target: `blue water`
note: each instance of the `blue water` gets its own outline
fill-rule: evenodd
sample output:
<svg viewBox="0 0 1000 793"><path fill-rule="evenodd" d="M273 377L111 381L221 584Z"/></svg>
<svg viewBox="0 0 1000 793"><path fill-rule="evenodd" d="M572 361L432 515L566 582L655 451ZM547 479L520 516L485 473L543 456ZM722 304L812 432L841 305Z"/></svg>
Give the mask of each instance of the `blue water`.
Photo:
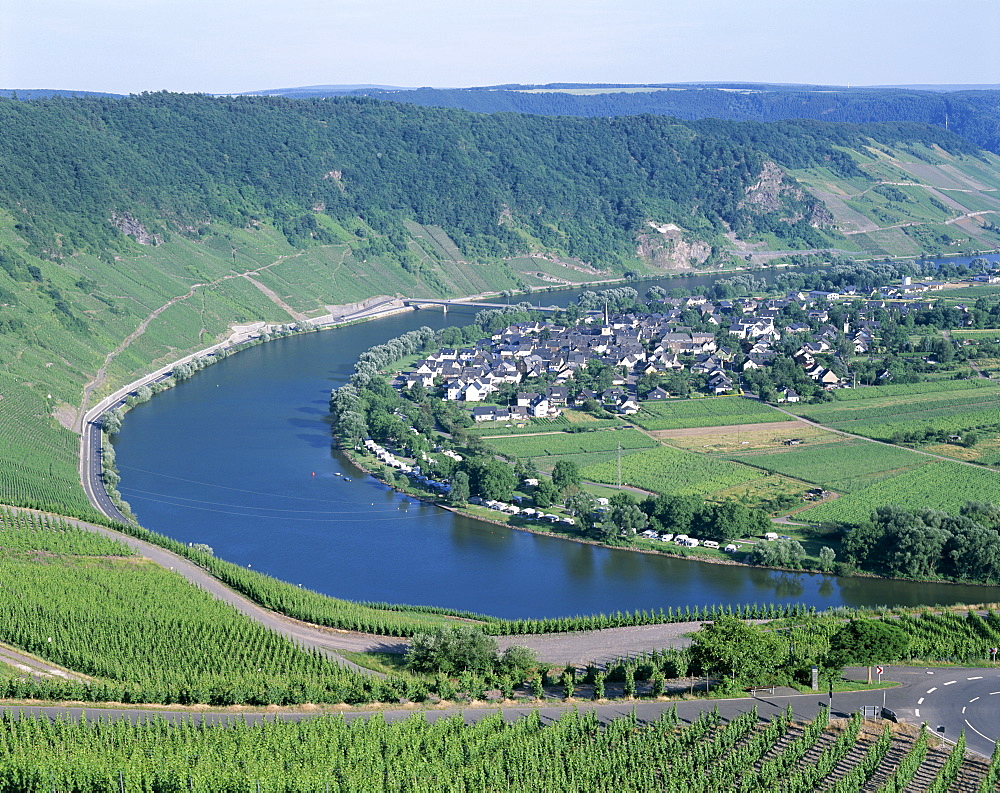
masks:
<svg viewBox="0 0 1000 793"><path fill-rule="evenodd" d="M328 594L349 599L437 605L515 618L719 603L802 602L815 606L944 603L1000 600L1000 590L776 572L739 566L721 566L597 547L526 533L472 520L401 496L355 468L332 446L327 418L329 391L345 382L360 351L421 325L438 327L472 320L471 309L443 314L435 310L415 312L355 326L277 340L236 354L131 411L115 444L123 494L145 527L184 542L208 543L220 557ZM542 303L565 305L577 292L543 294ZM701 284L673 278L668 286L701 286L707 279Z"/></svg>

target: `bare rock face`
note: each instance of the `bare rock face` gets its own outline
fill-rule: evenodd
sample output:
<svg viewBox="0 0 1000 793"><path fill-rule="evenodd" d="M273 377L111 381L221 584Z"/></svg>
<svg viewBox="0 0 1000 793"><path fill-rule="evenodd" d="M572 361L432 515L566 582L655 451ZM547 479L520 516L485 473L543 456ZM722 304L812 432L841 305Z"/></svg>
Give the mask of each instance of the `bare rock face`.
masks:
<svg viewBox="0 0 1000 793"><path fill-rule="evenodd" d="M701 240L685 240L683 229L673 223L661 224L649 220L646 224L649 230L643 230L637 234L637 256L652 266L664 270L681 270L695 267L705 262L711 254L712 250L709 244Z"/></svg>
<svg viewBox="0 0 1000 793"><path fill-rule="evenodd" d="M150 234L140 222L129 214L112 211L110 221L118 229L128 236L133 237L139 244L156 246L162 244L163 240L161 236L157 234Z"/></svg>
<svg viewBox="0 0 1000 793"><path fill-rule="evenodd" d="M746 196L740 203L741 208L749 206L755 207L762 212L770 212L780 209L782 205L781 196L786 193L790 193L796 198L803 197L802 191L796 187L786 182L785 175L773 161L769 160L765 162L757 181L746 189Z"/></svg>
<svg viewBox="0 0 1000 793"><path fill-rule="evenodd" d="M788 179L778 165L771 160L765 162L757 181L746 189L746 195L740 203L740 208L752 208L761 213L765 213L779 210L788 203L782 199L792 199L792 206L801 208L786 218L786 222L794 223L805 217L813 228L829 227L833 225L834 217L823 203Z"/></svg>

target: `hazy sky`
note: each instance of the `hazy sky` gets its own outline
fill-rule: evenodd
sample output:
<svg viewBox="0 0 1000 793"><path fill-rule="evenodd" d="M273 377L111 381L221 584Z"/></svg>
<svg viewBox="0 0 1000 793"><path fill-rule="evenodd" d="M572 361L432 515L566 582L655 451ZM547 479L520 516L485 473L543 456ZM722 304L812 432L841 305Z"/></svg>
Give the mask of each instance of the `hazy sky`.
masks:
<svg viewBox="0 0 1000 793"><path fill-rule="evenodd" d="M745 81L845 84L1000 83L1000 0L617 0L199 0L0 0L0 88L55 88L126 93L160 89L220 93L320 84L384 84L406 86L467 86L503 83Z"/></svg>

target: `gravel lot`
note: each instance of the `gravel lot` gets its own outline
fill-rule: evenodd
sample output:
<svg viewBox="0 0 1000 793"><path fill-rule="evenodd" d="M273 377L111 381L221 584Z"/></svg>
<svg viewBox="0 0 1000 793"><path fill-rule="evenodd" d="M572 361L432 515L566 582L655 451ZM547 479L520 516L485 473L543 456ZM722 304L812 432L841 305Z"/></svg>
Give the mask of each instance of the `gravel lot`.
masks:
<svg viewBox="0 0 1000 793"><path fill-rule="evenodd" d="M688 646L691 642L685 635L698 630L703 622L682 622L669 624L626 627L574 633L498 637L498 642L501 649L511 645L522 645L534 650L541 660L559 664L574 663L584 665L591 662L602 664L622 656L671 647L679 648Z"/></svg>

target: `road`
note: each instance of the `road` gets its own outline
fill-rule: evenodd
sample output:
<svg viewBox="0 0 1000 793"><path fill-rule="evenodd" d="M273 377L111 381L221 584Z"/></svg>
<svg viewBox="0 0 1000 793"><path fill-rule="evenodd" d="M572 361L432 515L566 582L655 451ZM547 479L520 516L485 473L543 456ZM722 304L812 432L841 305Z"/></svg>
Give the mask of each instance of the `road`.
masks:
<svg viewBox="0 0 1000 793"><path fill-rule="evenodd" d="M929 669L903 668L887 670L891 679L903 681L905 687L891 691L890 706L901 719L914 724L927 723L930 729L946 739L955 740L964 729L968 747L975 752L989 756L996 742L1000 739L1000 669L946 668Z"/></svg>
<svg viewBox="0 0 1000 793"><path fill-rule="evenodd" d="M918 726L925 721L936 735L953 741L964 728L969 750L989 758L994 749L994 736L1000 726L1000 671L958 668L932 670L912 667L887 668L883 679L901 682L899 687L882 690L833 694L831 715L844 718L866 706L887 706L900 720ZM595 704L583 700L567 703L555 698L536 704L467 707L445 706L379 710L390 723L422 712L430 722L461 713L468 724L501 710L508 722L537 710L543 721L554 721L569 710L595 711L602 722L634 713L638 721L648 724L676 706L680 721L690 723L704 711L716 708L727 721L755 707L762 719L769 719L790 705L797 720L810 720L832 701L826 691L799 695L786 689L749 698L672 701L642 699ZM346 709L266 711L215 711L198 709L96 708L0 705L0 712L58 718L127 720L134 723L159 719L179 724L192 719L210 724L226 724L235 722L298 721L329 713L342 713L347 721L370 716L374 709ZM865 679L864 668L847 670L850 679Z"/></svg>

